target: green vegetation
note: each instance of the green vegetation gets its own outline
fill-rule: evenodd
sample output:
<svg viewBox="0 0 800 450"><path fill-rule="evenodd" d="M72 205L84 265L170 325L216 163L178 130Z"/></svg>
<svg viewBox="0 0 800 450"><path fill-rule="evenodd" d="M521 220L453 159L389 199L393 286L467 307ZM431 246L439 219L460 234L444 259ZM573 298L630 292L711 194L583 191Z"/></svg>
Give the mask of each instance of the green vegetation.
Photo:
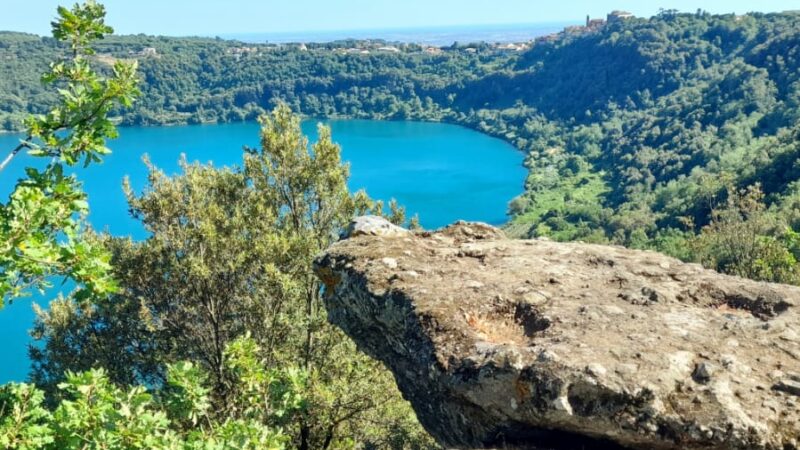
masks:
<svg viewBox="0 0 800 450"><path fill-rule="evenodd" d="M796 166L799 135L800 60L797 56L799 13L738 16L716 16L667 12L650 20L631 20L607 26L601 32L569 37L551 45L538 46L518 60L515 73L492 81L498 92L525 85L516 101L528 106L512 105L510 100L481 98L478 102L492 101L501 112L479 111L480 127L509 138L528 151L530 172L524 195L512 204L516 213L510 229L523 236L550 236L560 239L619 243L630 247L660 250L685 259L696 260L723 271L772 281L797 282L793 261L800 256L791 230L798 230L798 174ZM745 246L744 240L731 241L734 216L755 240L770 249L752 245L726 250L719 243L726 240L728 246ZM765 195L749 195L754 200L745 204L737 200L740 191L759 191ZM753 261L729 262L729 252L749 254ZM479 95L492 95L481 81L467 89ZM757 261L758 269L744 270L743 266Z"/></svg>
<svg viewBox="0 0 800 450"><path fill-rule="evenodd" d="M443 89L487 76L497 70L511 67L512 57L493 52L471 54L457 49L437 54L426 54L420 46L406 45L401 53L382 53L373 49L369 55L345 52L350 46L361 47L364 43L345 41L339 43L311 45L304 51L295 46L258 45L217 39L137 36L110 36L96 44L95 64L99 71L118 61L138 61L142 95L133 108L119 111L123 124L136 125L203 123L254 120L280 103L287 103L294 110L310 116L397 119L435 119L444 117L443 105L449 102ZM0 129L14 130L25 113L38 113L43 105L51 104L57 99L40 87L38 74L61 52L50 39L17 33L0 33Z"/></svg>
<svg viewBox="0 0 800 450"><path fill-rule="evenodd" d="M364 192L349 195L346 185L348 174L328 129L321 126L319 140L310 147L300 128L300 120L284 105L262 119L261 149L248 149L243 168L220 168L183 162L183 174L170 178L151 166L150 185L141 196L127 189L131 213L144 224L151 237L139 243L126 238L102 237L103 246L111 251L112 274L121 288L112 298L86 301L71 297L52 302L48 311L39 310L34 334L44 345L33 350L33 381L57 398L64 371L105 367L111 380L122 385L164 386L170 365L191 360L209 376L211 409L218 420L239 416L238 402L245 393L227 369L224 352L239 336L248 335L260 347L256 353L266 368L298 367L306 376L302 392L307 407L284 425L295 448L342 448L356 442L377 445L421 445L427 442L408 405L402 401L390 373L355 349L354 343L327 322L319 282L310 270L313 258L333 242L355 214L381 214L383 205L373 203ZM404 211L393 206L393 220L404 222Z"/></svg>
<svg viewBox="0 0 800 450"><path fill-rule="evenodd" d="M108 253L84 238L81 232L85 225L84 218L89 208L76 178L64 175L64 166L73 166L83 158L85 166L97 161L109 151L104 144L106 138L116 137L116 130L106 114L116 105L129 106L137 93L135 71L135 64L114 63L110 77L101 77L92 70L88 58L94 53L87 43L113 30L102 22L105 13L102 6L89 3L72 11L59 7L59 20L53 24L53 34L58 41L68 44L68 55L63 59L50 65L43 78L45 84L58 86L59 103L43 114L29 117L24 121L26 136L0 163L0 172L23 150L34 156L51 160L44 169L27 168L27 177L18 182L7 203L0 205L0 309L5 301L27 294L30 289L43 289L49 286L49 277L63 275L79 283L80 287L76 295L83 297L93 294L103 294L115 290L114 282L108 275Z"/></svg>
<svg viewBox="0 0 800 450"><path fill-rule="evenodd" d="M699 235L690 241L695 253L704 264L741 277L771 281L800 284L800 266L797 259L800 254L800 235L786 226L780 215L767 211L763 202L763 194L758 184L745 190L728 192L728 199L725 205L713 211L711 223L703 228Z"/></svg>
<svg viewBox="0 0 800 450"><path fill-rule="evenodd" d="M226 370L230 371L233 382L242 387L242 394L236 397L237 418L221 418L213 409L204 373L191 363L180 363L167 367L167 377L164 388L152 394L142 387L126 388L113 384L104 369L93 369L80 374L68 372L65 381L59 387L63 399L52 411L44 406L45 394L31 385L11 384L0 387L0 447L7 449L32 450L139 449L162 450L266 450L285 448L290 439L282 429L289 418L302 413L306 406L302 393L306 382L302 371L293 370L285 371L268 370L255 356L258 348L252 339L244 337L232 342L225 354Z"/></svg>
<svg viewBox="0 0 800 450"><path fill-rule="evenodd" d="M3 299L19 298L30 288L44 289L53 277L66 277L78 283L75 291L52 302L48 310L39 310L34 334L42 343L32 349L34 384L11 384L0 387L0 448L17 450L108 449L231 450L235 449L434 448L384 368L357 351L352 341L326 322L320 284L310 271L312 258L334 240L355 214L383 214L385 205L370 200L365 192L348 193L348 171L327 128L319 128L320 140L311 146L301 131L299 118L284 104L262 117L261 149L246 149L244 166L221 169L183 162L184 173L170 179L151 165L150 185L141 195L127 189L132 214L143 222L151 236L143 242L85 232L86 200L75 177L64 177L62 165L96 162L109 151L104 142L117 134L108 114L115 105L130 106L136 94L135 64L115 61L107 79L93 71L87 58L94 54L90 45L112 31L104 22L104 8L91 1L69 10L60 8L53 35L68 45L64 62L53 63L46 80L60 86L58 100L49 113L27 119L28 135L9 158L26 148L33 155L52 159L43 173L30 168L0 215L0 228L9 238L0 269ZM393 202L389 206L391 220L404 223L405 211Z"/></svg>

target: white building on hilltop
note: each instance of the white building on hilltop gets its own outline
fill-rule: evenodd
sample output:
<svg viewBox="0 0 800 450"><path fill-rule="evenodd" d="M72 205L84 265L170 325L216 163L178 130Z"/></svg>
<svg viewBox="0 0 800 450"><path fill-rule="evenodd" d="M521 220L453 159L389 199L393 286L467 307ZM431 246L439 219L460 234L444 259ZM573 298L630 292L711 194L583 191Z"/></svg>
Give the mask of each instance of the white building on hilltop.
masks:
<svg viewBox="0 0 800 450"><path fill-rule="evenodd" d="M632 13L625 11L616 10L607 15L607 19L608 23L614 23L633 18L636 17Z"/></svg>

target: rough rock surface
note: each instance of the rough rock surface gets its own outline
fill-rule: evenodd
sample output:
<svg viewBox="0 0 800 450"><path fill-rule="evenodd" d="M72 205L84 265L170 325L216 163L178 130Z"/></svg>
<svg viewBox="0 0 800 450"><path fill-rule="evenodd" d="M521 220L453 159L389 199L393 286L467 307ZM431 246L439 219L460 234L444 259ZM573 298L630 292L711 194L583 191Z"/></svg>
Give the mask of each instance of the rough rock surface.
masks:
<svg viewBox="0 0 800 450"><path fill-rule="evenodd" d="M351 336L363 350L390 367L404 396L411 402L423 424L441 444L458 448L499 447L574 449L797 449L800 432L800 288L755 282L719 274L657 254L596 245L506 240L498 229L480 224L459 223L437 232L399 233L360 233L336 244L317 260L314 268L325 284L329 319Z"/></svg>
<svg viewBox="0 0 800 450"><path fill-rule="evenodd" d="M354 219L351 223L346 231L346 237L355 237L363 235L378 236L406 236L411 232L389 222L384 218L376 216L362 216Z"/></svg>

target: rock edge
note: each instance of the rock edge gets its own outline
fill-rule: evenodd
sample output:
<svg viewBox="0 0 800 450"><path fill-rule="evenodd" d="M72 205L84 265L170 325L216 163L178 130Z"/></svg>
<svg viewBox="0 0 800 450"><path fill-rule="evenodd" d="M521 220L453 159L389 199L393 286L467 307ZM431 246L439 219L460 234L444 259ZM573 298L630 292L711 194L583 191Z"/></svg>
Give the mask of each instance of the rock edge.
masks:
<svg viewBox="0 0 800 450"><path fill-rule="evenodd" d="M390 230L386 233L353 233L315 260L315 271L325 284L329 320L350 335L362 350L386 364L427 430L443 445L461 448L515 447L565 449L797 449L800 432L800 317L797 311L800 288L756 282L723 275L655 253L586 244L506 240L501 231L484 224L459 223L435 232L401 232L372 217L370 229Z"/></svg>

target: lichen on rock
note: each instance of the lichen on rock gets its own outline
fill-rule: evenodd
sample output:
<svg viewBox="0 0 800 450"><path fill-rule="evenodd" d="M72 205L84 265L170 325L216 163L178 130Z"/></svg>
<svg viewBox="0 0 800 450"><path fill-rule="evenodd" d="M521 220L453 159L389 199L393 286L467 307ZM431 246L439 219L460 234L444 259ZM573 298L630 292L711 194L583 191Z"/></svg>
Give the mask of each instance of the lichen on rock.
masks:
<svg viewBox="0 0 800 450"><path fill-rule="evenodd" d="M800 316L797 311L800 288L751 281L723 275L655 253L576 243L506 240L501 231L483 224L459 223L436 232L399 232L371 217L371 229L391 230L387 233L357 233L335 245L317 259L314 267L325 283L329 320L343 329L366 352L391 368L403 395L412 403L422 424L443 445L462 448L508 447L554 449L797 449L800 430Z"/></svg>

